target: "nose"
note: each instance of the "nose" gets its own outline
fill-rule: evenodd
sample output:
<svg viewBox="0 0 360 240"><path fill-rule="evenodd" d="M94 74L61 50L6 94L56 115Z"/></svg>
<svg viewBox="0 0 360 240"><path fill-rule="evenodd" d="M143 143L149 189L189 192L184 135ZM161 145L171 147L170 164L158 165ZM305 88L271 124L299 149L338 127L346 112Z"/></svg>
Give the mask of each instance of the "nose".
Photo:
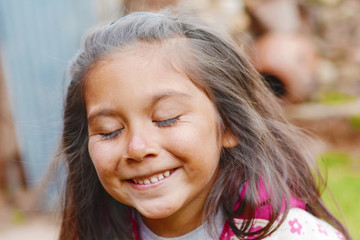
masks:
<svg viewBox="0 0 360 240"><path fill-rule="evenodd" d="M126 153L124 157L125 161L142 161L148 158L155 157L157 156L159 152L159 148L156 143L154 139L154 138L143 132L142 134L138 132L130 134L129 139L127 145Z"/></svg>

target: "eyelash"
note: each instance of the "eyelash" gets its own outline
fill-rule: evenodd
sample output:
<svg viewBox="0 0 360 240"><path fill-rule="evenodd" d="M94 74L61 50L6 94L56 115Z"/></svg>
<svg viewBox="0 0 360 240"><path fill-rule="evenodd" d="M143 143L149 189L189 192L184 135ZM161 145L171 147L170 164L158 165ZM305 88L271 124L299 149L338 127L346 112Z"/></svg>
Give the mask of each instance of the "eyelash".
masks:
<svg viewBox="0 0 360 240"><path fill-rule="evenodd" d="M162 128L169 127L173 126L174 125L178 122L179 118L180 117L177 117L173 118L161 121L153 121L157 126ZM109 140L113 139L120 134L123 130L123 128L109 133L104 133L100 134L103 140Z"/></svg>
<svg viewBox="0 0 360 240"><path fill-rule="evenodd" d="M108 133L104 133L100 134L102 138L102 139L106 140L110 140L114 138L123 131L123 127L122 129L119 129L115 131Z"/></svg>
<svg viewBox="0 0 360 240"><path fill-rule="evenodd" d="M162 121L152 121L159 127L170 127L174 125L178 122L179 118L178 116L176 117Z"/></svg>

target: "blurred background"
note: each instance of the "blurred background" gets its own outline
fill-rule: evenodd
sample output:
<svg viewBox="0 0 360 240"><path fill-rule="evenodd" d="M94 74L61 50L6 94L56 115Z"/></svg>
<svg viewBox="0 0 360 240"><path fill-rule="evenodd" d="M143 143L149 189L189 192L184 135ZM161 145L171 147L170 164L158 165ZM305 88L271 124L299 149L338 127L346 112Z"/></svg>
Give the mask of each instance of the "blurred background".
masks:
<svg viewBox="0 0 360 240"><path fill-rule="evenodd" d="M164 7L174 5L196 10L200 16L231 36L250 57L277 97L290 121L307 130L313 135L316 143L313 147L320 167L328 179L328 186L339 204L341 211L332 202L330 192L324 192L324 201L349 229L354 239L360 239L360 21L360 1L354 0L152 0L0 0L0 239L56 239L59 229L58 208L58 184L53 176L65 174L54 170L53 161L56 155L61 129L62 106L69 79L66 72L69 61L76 52L83 34L94 24L107 23L132 11L156 11Z"/></svg>

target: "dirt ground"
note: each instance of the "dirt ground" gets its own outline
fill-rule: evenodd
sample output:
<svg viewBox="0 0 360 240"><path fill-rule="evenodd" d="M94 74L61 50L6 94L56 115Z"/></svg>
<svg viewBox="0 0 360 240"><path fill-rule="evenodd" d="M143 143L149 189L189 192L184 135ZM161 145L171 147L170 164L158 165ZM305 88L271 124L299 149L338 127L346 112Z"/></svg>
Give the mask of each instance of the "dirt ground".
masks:
<svg viewBox="0 0 360 240"><path fill-rule="evenodd" d="M53 216L44 214L37 214L30 217L25 220L21 223L13 224L8 225L6 228L0 231L0 240L21 240L25 239L30 240L48 240L57 239L59 230L59 226L53 218Z"/></svg>
<svg viewBox="0 0 360 240"><path fill-rule="evenodd" d="M341 152L346 152L351 156L355 158L360 157L360 131L355 129L351 126L346 118L338 118L335 117L331 118L313 121L309 120L294 121L294 124L303 128L307 130L312 134L314 138L320 140L321 147L320 151ZM359 171L360 173L360 166L356 166Z"/></svg>
<svg viewBox="0 0 360 240"><path fill-rule="evenodd" d="M54 213L43 213L35 211L30 211L28 210L22 211L15 207L13 203L6 200L0 195L0 240L20 240L24 239L31 240L53 240L57 239L59 231L59 221Z"/></svg>

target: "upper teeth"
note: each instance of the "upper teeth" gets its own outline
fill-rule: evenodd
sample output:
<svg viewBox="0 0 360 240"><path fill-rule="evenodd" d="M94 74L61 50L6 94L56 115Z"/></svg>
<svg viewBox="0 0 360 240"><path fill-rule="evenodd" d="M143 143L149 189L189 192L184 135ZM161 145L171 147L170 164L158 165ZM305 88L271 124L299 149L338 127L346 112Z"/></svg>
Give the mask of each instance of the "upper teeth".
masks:
<svg viewBox="0 0 360 240"><path fill-rule="evenodd" d="M133 181L137 184L146 184L144 185L148 184L155 183L169 176L170 175L170 171L168 170L163 173L158 174L150 177L149 178L139 179L133 179Z"/></svg>

